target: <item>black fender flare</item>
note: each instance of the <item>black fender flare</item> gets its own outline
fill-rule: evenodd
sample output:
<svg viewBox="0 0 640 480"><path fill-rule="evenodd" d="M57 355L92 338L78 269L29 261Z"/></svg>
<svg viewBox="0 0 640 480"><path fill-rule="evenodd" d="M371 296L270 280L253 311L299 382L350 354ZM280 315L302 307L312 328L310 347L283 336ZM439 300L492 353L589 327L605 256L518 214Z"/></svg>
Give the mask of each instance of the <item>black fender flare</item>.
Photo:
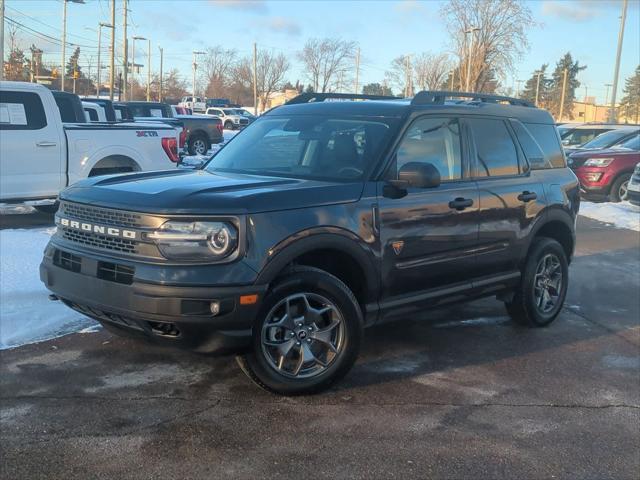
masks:
<svg viewBox="0 0 640 480"><path fill-rule="evenodd" d="M572 237L572 251L568 259L570 262L574 252L576 242L575 223L575 219L566 209L557 207L555 208L547 208L543 213L541 218L534 226L531 231L525 252L528 252L533 239L539 232L543 228L551 222L560 222L566 226Z"/></svg>
<svg viewBox="0 0 640 480"><path fill-rule="evenodd" d="M333 249L342 251L351 256L361 268L366 281L367 303L375 300L380 289L380 278L379 271L376 267L374 260L376 256L369 246L359 236L345 229L337 227L318 227L301 231L281 241L269 251L269 258L257 277L256 284L262 285L271 283L283 270L287 266L303 254L322 249Z"/></svg>

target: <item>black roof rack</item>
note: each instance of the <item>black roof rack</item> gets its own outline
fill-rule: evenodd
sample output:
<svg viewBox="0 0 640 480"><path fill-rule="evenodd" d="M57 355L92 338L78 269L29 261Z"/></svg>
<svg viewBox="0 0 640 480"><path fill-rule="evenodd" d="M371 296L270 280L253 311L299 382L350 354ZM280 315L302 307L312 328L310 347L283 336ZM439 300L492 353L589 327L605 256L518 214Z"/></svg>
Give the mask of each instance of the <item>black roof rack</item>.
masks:
<svg viewBox="0 0 640 480"><path fill-rule="evenodd" d="M287 105L309 103L322 102L328 99L360 100L396 100L400 99L399 97L380 95L350 94L344 93L303 93L285 102Z"/></svg>
<svg viewBox="0 0 640 480"><path fill-rule="evenodd" d="M505 102L511 105L516 106L534 107L533 104L525 100L511 97L489 94L473 92L441 91L421 91L415 95L411 101L411 105L444 104L447 98L468 98L472 101L487 103L496 103Z"/></svg>

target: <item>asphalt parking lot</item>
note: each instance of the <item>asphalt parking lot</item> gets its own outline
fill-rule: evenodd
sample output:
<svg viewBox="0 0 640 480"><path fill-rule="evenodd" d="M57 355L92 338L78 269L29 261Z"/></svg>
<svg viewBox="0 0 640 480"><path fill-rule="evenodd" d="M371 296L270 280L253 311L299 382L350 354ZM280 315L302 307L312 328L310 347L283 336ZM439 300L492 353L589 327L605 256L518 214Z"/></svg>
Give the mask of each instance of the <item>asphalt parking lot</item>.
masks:
<svg viewBox="0 0 640 480"><path fill-rule="evenodd" d="M566 306L558 320L550 328L531 330L513 326L500 303L490 299L425 314L426 319L413 319L368 330L359 362L345 380L323 395L284 399L256 388L241 372L233 360L162 349L104 333L70 335L55 340L0 352L1 478L348 478L550 478L637 479L640 469L640 239L638 232L613 228L583 217L579 218L577 255L571 267L571 286ZM35 215L24 222L39 225Z"/></svg>

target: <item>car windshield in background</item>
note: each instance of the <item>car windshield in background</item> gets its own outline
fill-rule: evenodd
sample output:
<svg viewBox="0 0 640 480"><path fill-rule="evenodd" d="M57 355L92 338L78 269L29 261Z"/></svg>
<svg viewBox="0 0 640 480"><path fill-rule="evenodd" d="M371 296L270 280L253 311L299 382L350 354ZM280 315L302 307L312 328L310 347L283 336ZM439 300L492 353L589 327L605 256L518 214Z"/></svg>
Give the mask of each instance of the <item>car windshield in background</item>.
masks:
<svg viewBox="0 0 640 480"><path fill-rule="evenodd" d="M220 170L265 175L288 176L298 178L314 178L332 180L352 180L361 179L366 171L372 166L387 142L392 125L388 121L377 118L335 118L323 116L271 116L264 117L253 123L240 135L218 152L206 166L207 171Z"/></svg>
<svg viewBox="0 0 640 480"><path fill-rule="evenodd" d="M611 146L615 145L621 140L627 137L631 132L628 130L613 130L601 134L596 137L592 140L585 143L581 148L588 149L594 149L607 148Z"/></svg>
<svg viewBox="0 0 640 480"><path fill-rule="evenodd" d="M562 144L565 146L569 146L573 147L580 146L588 142L593 139L597 136L612 129L610 128L579 128L570 131L570 133L566 133L562 135Z"/></svg>
<svg viewBox="0 0 640 480"><path fill-rule="evenodd" d="M636 134L635 136L629 139L624 142L617 145L613 148L619 149L623 149L636 151L640 151L640 134Z"/></svg>

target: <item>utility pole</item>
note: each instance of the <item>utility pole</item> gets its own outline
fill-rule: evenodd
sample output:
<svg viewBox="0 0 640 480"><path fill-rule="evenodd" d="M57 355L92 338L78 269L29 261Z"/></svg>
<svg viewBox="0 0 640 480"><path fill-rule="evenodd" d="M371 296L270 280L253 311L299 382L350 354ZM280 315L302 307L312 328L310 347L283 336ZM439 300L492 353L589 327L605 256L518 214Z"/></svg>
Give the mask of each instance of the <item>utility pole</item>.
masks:
<svg viewBox="0 0 640 480"><path fill-rule="evenodd" d="M568 69L566 67L563 72L563 82L562 86L561 99L559 115L558 121L561 121L563 117L565 99Z"/></svg>
<svg viewBox="0 0 640 480"><path fill-rule="evenodd" d="M76 86L77 68L77 58L74 58L73 78L73 88L72 93L76 94Z"/></svg>
<svg viewBox="0 0 640 480"><path fill-rule="evenodd" d="M359 76L360 56L360 48L358 47L356 55L356 62L355 83L355 89L354 93L356 94L358 93L359 81Z"/></svg>
<svg viewBox="0 0 640 480"><path fill-rule="evenodd" d="M5 6L5 0L0 0L0 80L4 80L4 28Z"/></svg>
<svg viewBox="0 0 640 480"><path fill-rule="evenodd" d="M207 52L199 51L193 51L193 68L192 89L192 93L193 97L197 96L196 95L196 76L197 66L196 55L202 55L206 53ZM195 99L196 98L192 98L192 107L196 106L195 105Z"/></svg>
<svg viewBox="0 0 640 480"><path fill-rule="evenodd" d="M516 97L519 97L520 91L520 86L523 81L522 79L518 79L516 80L517 84L516 93Z"/></svg>
<svg viewBox="0 0 640 480"><path fill-rule="evenodd" d="M133 82L135 78L136 69L135 56L135 41L138 40L148 40L144 37L138 36L133 36L132 39L132 53L131 66L132 64L131 76L132 82L130 92L130 96L129 100L134 100L133 96Z"/></svg>
<svg viewBox="0 0 640 480"><path fill-rule="evenodd" d="M67 0L63 0L63 15L62 38L61 71L61 91L65 91L65 64L66 60L65 56L66 50L66 30L67 8ZM3 59L4 62L4 56Z"/></svg>
<svg viewBox="0 0 640 480"><path fill-rule="evenodd" d="M406 98L410 97L412 93L411 83L411 72L410 55L406 55L405 58L405 90L404 94L405 98Z"/></svg>
<svg viewBox="0 0 640 480"><path fill-rule="evenodd" d="M123 0L123 68L122 91L121 93L125 101L128 100L128 52L127 21L128 9L127 0Z"/></svg>
<svg viewBox="0 0 640 480"><path fill-rule="evenodd" d="M449 90L452 91L453 91L454 85L455 73L455 69L456 68L452 69L451 75L450 86Z"/></svg>
<svg viewBox="0 0 640 480"><path fill-rule="evenodd" d="M609 88L613 85L611 84L605 84L606 90L605 100L604 103L605 105L608 104L609 96Z"/></svg>
<svg viewBox="0 0 640 480"><path fill-rule="evenodd" d="M539 90L542 71L538 71L537 76L536 90L535 99L535 106L538 107L539 105Z"/></svg>
<svg viewBox="0 0 640 480"><path fill-rule="evenodd" d="M158 101L162 103L163 93L163 48L159 46L160 56L160 63L159 84L159 88Z"/></svg>
<svg viewBox="0 0 640 480"><path fill-rule="evenodd" d="M469 92L470 90L471 69L472 63L473 46L474 36L474 32L480 30L480 27L471 27L463 32L466 34L471 34L471 37L469 45L468 53L467 70L466 87L466 91Z"/></svg>
<svg viewBox="0 0 640 480"><path fill-rule="evenodd" d="M622 12L619 32L617 50L612 89L611 104L609 115L609 119L610 123L615 123L617 115L616 116L615 106L617 91L619 72L621 53L624 35L624 31L625 25L628 0L623 0Z"/></svg>
<svg viewBox="0 0 640 480"><path fill-rule="evenodd" d="M115 0L111 0L111 21L112 29L111 40L110 63L110 100L114 100L115 69L115 10L116 12L115 4Z"/></svg>
<svg viewBox="0 0 640 480"><path fill-rule="evenodd" d="M149 38L148 43L148 58L147 79L147 92L146 97L148 103L150 101L151 77L151 42Z"/></svg>
<svg viewBox="0 0 640 480"><path fill-rule="evenodd" d="M257 94L257 45L254 41L253 50L253 85L254 107L254 115L257 116L258 105Z"/></svg>
<svg viewBox="0 0 640 480"><path fill-rule="evenodd" d="M584 121L587 122L587 102L588 90L588 86L586 85L583 87L585 88L584 107L584 114L583 112Z"/></svg>

